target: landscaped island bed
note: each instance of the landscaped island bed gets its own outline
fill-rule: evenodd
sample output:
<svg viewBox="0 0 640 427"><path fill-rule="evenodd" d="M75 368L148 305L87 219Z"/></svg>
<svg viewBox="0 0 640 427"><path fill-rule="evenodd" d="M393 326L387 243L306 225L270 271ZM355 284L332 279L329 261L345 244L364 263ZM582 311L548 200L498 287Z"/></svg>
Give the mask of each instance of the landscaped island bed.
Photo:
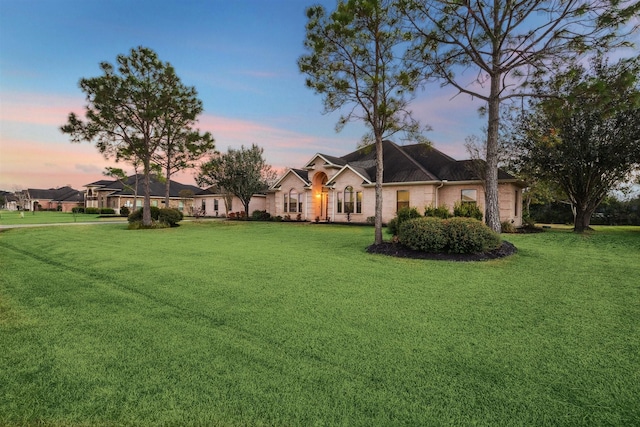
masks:
<svg viewBox="0 0 640 427"><path fill-rule="evenodd" d="M512 256L480 262L456 262L402 258L366 253L374 237L372 228L314 224L202 221L160 230L127 230L127 224L63 226L0 231L0 425L457 425L635 425L640 417L640 228L600 228L583 236L559 229L537 234L502 236L519 249Z"/></svg>

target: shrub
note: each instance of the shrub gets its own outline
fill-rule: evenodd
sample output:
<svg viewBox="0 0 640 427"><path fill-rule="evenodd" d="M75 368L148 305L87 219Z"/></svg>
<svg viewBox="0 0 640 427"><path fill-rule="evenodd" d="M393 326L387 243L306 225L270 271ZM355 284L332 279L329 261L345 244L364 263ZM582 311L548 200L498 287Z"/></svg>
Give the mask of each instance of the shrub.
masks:
<svg viewBox="0 0 640 427"><path fill-rule="evenodd" d="M252 220L259 221L267 221L271 219L271 215L265 210L254 210L251 216Z"/></svg>
<svg viewBox="0 0 640 427"><path fill-rule="evenodd" d="M516 232L516 228L513 223L512 221L505 221L501 222L501 233L514 233Z"/></svg>
<svg viewBox="0 0 640 427"><path fill-rule="evenodd" d="M374 225L375 223L375 216L370 216L366 218L366 220L367 224Z"/></svg>
<svg viewBox="0 0 640 427"><path fill-rule="evenodd" d="M128 220L131 224L131 222L142 221L143 214L143 210L144 209L140 208L135 211L129 215ZM152 220L158 221L160 210L159 208L155 206L151 206L151 214Z"/></svg>
<svg viewBox="0 0 640 427"><path fill-rule="evenodd" d="M447 246L447 236L444 227L443 220L432 217L423 217L419 218L415 218L405 221L398 226L398 240L406 246L412 249L427 252L443 252Z"/></svg>
<svg viewBox="0 0 640 427"><path fill-rule="evenodd" d="M472 218L451 218L445 220L433 217L424 217L406 221L399 226L398 238L401 243L410 248L426 252L440 252L459 253L463 254L484 252L499 247L501 241L499 235L481 222Z"/></svg>
<svg viewBox="0 0 640 427"><path fill-rule="evenodd" d="M115 214L115 210L112 208L100 208L99 212L100 214L111 215Z"/></svg>
<svg viewBox="0 0 640 427"><path fill-rule="evenodd" d="M182 212L176 209L172 208L163 208L159 210L158 221L167 224L171 227L176 227L180 221L184 218Z"/></svg>
<svg viewBox="0 0 640 427"><path fill-rule="evenodd" d="M399 228L402 223L415 218L420 218L421 216L417 209L413 207L409 207L405 208L402 208L397 212L395 217L387 224L387 230L393 235L397 235L399 231Z"/></svg>
<svg viewBox="0 0 640 427"><path fill-rule="evenodd" d="M427 217L433 217L445 219L450 218L452 215L448 208L444 205L438 206L440 207L429 206L425 208L424 216Z"/></svg>
<svg viewBox="0 0 640 427"><path fill-rule="evenodd" d="M83 207L73 207L72 209L72 213L77 214L84 214L85 212L85 208Z"/></svg>
<svg viewBox="0 0 640 427"><path fill-rule="evenodd" d="M122 206L120 209L120 215L128 217L130 213L130 209L126 206Z"/></svg>
<svg viewBox="0 0 640 427"><path fill-rule="evenodd" d="M100 208L91 207L87 207L86 209L85 207L85 212L83 213L90 214L100 214Z"/></svg>
<svg viewBox="0 0 640 427"><path fill-rule="evenodd" d="M447 248L447 252L464 254L485 252L496 248L500 246L501 242L499 235L491 230L490 228L480 221L473 218L455 217L444 221L448 241Z"/></svg>
<svg viewBox="0 0 640 427"><path fill-rule="evenodd" d="M454 205L454 217L463 217L474 218L478 220L478 221L482 221L483 217L483 213L481 211L479 207L476 203L468 203L456 202Z"/></svg>

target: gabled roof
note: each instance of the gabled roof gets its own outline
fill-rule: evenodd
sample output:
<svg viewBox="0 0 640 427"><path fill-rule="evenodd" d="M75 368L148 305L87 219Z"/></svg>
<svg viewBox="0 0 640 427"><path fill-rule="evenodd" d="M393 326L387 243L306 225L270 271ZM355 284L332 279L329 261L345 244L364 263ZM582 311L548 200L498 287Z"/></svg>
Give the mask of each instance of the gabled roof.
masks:
<svg viewBox="0 0 640 427"><path fill-rule="evenodd" d="M346 165L346 161L342 158L328 155L319 153L316 153L312 159L306 164L302 167L307 170L313 168L319 157L321 162L323 162L322 166L329 167L340 168L345 165Z"/></svg>
<svg viewBox="0 0 640 427"><path fill-rule="evenodd" d="M27 191L30 199L35 200L41 199L44 200L50 200L60 202L64 201L75 202L80 202L84 201L84 197L83 192L74 189L68 186L48 189L28 189Z"/></svg>
<svg viewBox="0 0 640 427"><path fill-rule="evenodd" d="M400 146L386 139L383 143L383 183L400 183L438 181L476 181L480 179L473 166L476 161L484 165L484 160L467 160L459 161L432 147L424 144L416 144ZM373 145L369 145L346 155L341 158L355 171L372 182L376 181L375 149ZM513 176L499 169L498 179L503 180L516 180Z"/></svg>
<svg viewBox="0 0 640 427"><path fill-rule="evenodd" d="M118 180L105 180L97 181L93 183L85 185L85 187L102 187L98 190L109 190L114 191L109 196L127 196L135 194L133 190L136 185L136 175L132 175L122 182ZM175 198L180 197L181 190L189 190L196 194L201 192L201 188L191 185L183 184L170 179L170 197ZM164 197L166 188L165 182L160 181L156 175L150 175L150 195L153 197ZM137 195L144 195L144 175L137 175L138 182L137 185Z"/></svg>
<svg viewBox="0 0 640 427"><path fill-rule="evenodd" d="M279 188L280 184L288 175L292 174L298 178L303 182L305 186L311 185L311 184L308 178L308 170L289 168L286 173L271 186L271 188Z"/></svg>

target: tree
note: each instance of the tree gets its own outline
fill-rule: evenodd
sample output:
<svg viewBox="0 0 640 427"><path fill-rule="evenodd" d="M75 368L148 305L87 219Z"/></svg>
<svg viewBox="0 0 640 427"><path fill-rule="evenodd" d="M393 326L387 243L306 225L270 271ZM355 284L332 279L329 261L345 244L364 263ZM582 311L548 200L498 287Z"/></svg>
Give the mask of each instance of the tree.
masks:
<svg viewBox="0 0 640 427"><path fill-rule="evenodd" d="M264 192L275 177L275 173L263 157L263 149L254 144L249 148L242 147L238 150L230 148L227 153L214 155L207 163L201 164L197 179L199 185L214 185L226 192L234 194L242 201L245 213L249 214L249 203L254 194Z"/></svg>
<svg viewBox="0 0 640 427"><path fill-rule="evenodd" d="M374 142L376 153L375 212L375 244L382 243L382 226L383 140L400 131L406 132L410 138L427 143L421 132L418 122L414 120L407 108L417 86L420 75L417 70L407 67L403 60L403 54L408 45L398 25L398 18L392 0L346 0L338 3L335 11L328 16L323 6L314 6L307 9L307 18L305 46L308 53L299 58L298 65L301 72L307 75L306 85L317 93L323 95L324 108L327 113L346 109L346 114L341 116L336 127L338 132L350 121L362 121L370 132L362 138L364 143Z"/></svg>
<svg viewBox="0 0 640 427"><path fill-rule="evenodd" d="M120 168L106 167L103 173L103 175L114 178L123 186L123 189L127 189L131 191L134 196L133 205L133 209L136 209L138 194L138 176L136 171L135 176L135 180L133 186L127 184L126 181L128 177L124 170Z"/></svg>
<svg viewBox="0 0 640 427"><path fill-rule="evenodd" d="M520 163L528 164L540 178L558 183L571 202L574 212L574 231L579 232L589 229L591 216L597 207L616 186L630 178L633 172L640 168L640 59L621 60L612 66L599 56L592 61L590 71L575 63L567 72L560 73L540 87L542 100L531 102L531 110L523 115L519 132L515 142L523 152ZM560 94L560 98L543 96L548 94Z"/></svg>
<svg viewBox="0 0 640 427"><path fill-rule="evenodd" d="M99 65L104 74L99 77L80 79L80 88L86 95L87 103L84 122L73 113L69 113L68 123L60 128L62 132L70 135L72 142L95 142L98 149L105 157L132 162L138 161L142 164L144 197L143 212L143 226L150 226L152 222L150 208L150 177L153 167L154 156L169 133L168 122L165 115L167 111L172 111L185 120L177 123L184 123L195 119L202 109L196 108L200 105L195 96L195 91L182 85L171 65L161 61L153 50L141 46L131 50L129 56L117 55L117 66L104 62Z"/></svg>
<svg viewBox="0 0 640 427"><path fill-rule="evenodd" d="M172 95L176 98L173 104L180 108L171 107L164 110L160 119L164 129L164 136L157 151L154 156L154 162L163 168L165 179L165 206L169 207L170 191L170 179L173 174L185 169L193 168L199 159L214 152L215 144L212 135L208 132L200 134L199 130L192 129L196 122L195 118L204 111L202 103L198 98L195 88L184 86L175 75L173 75L171 85L177 88Z"/></svg>
<svg viewBox="0 0 640 427"><path fill-rule="evenodd" d="M450 85L462 93L485 101L488 121L486 168L485 218L488 225L495 231L500 232L498 193L498 139L501 103L514 98L531 95L527 86L528 79L545 73L552 62L562 62L591 48L606 48L623 43L616 32L640 11L640 3L611 0L520 1L502 0L485 1L475 0L397 0L412 32L415 45L412 53L415 62L423 64L427 78L437 77L445 85ZM469 70L475 70L471 79L463 72Z"/></svg>

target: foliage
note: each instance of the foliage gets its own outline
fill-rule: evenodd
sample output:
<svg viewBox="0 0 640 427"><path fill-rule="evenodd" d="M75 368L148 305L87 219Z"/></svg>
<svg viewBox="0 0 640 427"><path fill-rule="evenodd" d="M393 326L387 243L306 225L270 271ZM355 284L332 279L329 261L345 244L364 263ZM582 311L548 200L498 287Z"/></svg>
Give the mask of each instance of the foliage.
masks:
<svg viewBox="0 0 640 427"><path fill-rule="evenodd" d="M589 228L591 216L597 207L616 186L628 179L631 173L640 166L640 66L640 59L622 60L611 66L603 58L598 57L593 59L589 70L575 62L566 72L558 74L539 88L541 95L548 95L545 99L531 103L531 109L522 115L515 143L522 151L520 161L533 167L538 177L557 183L567 196L575 212L574 219L574 230L580 232Z"/></svg>
<svg viewBox="0 0 640 427"><path fill-rule="evenodd" d="M151 224L150 207L150 175L153 169L156 156L164 142L170 137L186 132L202 109L202 102L197 99L195 89L182 84L171 64L161 62L154 50L143 47L131 49L129 56L118 55L116 59L117 66L103 61L100 65L103 75L99 77L80 79L80 88L85 93L87 102L84 122L74 113L70 113L67 124L60 128L62 132L70 135L72 142L95 142L99 151L106 156L134 164L141 163L143 167L144 185L143 223L147 226Z"/></svg>
<svg viewBox="0 0 640 427"><path fill-rule="evenodd" d="M259 221L267 221L271 219L271 215L265 210L254 210L252 213L252 217L251 215L252 220Z"/></svg>
<svg viewBox="0 0 640 427"><path fill-rule="evenodd" d="M168 224L171 227L176 227L183 218L182 212L177 209L171 208L161 208L158 213L158 221Z"/></svg>
<svg viewBox="0 0 640 427"><path fill-rule="evenodd" d="M454 203L454 210L453 217L462 217L473 218L481 221L483 217L483 213L477 203L465 202L458 201Z"/></svg>
<svg viewBox="0 0 640 427"><path fill-rule="evenodd" d="M72 213L79 214L84 214L85 212L85 207L73 207L72 209Z"/></svg>
<svg viewBox="0 0 640 427"><path fill-rule="evenodd" d="M99 214L101 213L101 209L100 208L92 207L87 207L84 209L84 213L87 214Z"/></svg>
<svg viewBox="0 0 640 427"><path fill-rule="evenodd" d="M398 238L399 242L408 247L417 250L434 253L445 252L449 243L443 220L433 217L422 217L409 220L402 223L398 226Z"/></svg>
<svg viewBox="0 0 640 427"><path fill-rule="evenodd" d="M513 222L508 220L506 221L502 221L501 224L501 233L515 233L517 230Z"/></svg>
<svg viewBox="0 0 640 427"><path fill-rule="evenodd" d="M435 217L443 219L450 218L452 215L450 211L447 206L443 205L436 207L432 205L425 208L424 216L429 217Z"/></svg>
<svg viewBox="0 0 640 427"><path fill-rule="evenodd" d="M143 214L143 210L144 209L140 208L131 213L128 217L128 221L131 223L136 222L141 222L142 220ZM155 206L151 206L150 208L150 212L152 220L157 221L158 221L160 213L160 208L159 208Z"/></svg>
<svg viewBox="0 0 640 427"><path fill-rule="evenodd" d="M422 217L403 222L398 228L398 238L399 242L413 249L433 253L444 252L466 254L484 252L499 247L501 242L499 235L493 231L480 221L472 218L456 217L448 219L443 219L432 217Z"/></svg>
<svg viewBox="0 0 640 427"><path fill-rule="evenodd" d="M375 183L375 243L382 243L382 140L400 132L405 132L413 139L426 142L419 124L409 112L408 105L417 87L420 74L417 69L402 61L403 52L408 48L408 42L402 31L394 1L389 0L351 0L337 3L335 11L328 15L323 6L313 6L307 9L306 39L304 43L307 53L299 58L298 65L301 72L307 76L306 86L323 96L325 112L342 111L336 128L339 132L349 121L361 121L369 131L363 138L364 146L374 141L377 169Z"/></svg>
<svg viewBox="0 0 640 427"><path fill-rule="evenodd" d="M424 79L436 78L463 93L486 102L487 120L486 184L485 201L488 223L493 230L500 231L498 196L498 165L499 149L498 140L501 102L534 94L527 89L530 78L543 75L548 69L551 62L564 63L566 59L594 48L606 49L624 43L623 35L617 32L618 28L624 28L625 23L637 15L640 3L611 1L586 2L575 0L564 2L522 2L496 1L492 2L445 0L398 0L399 7L411 31L411 37L415 42L412 52L413 63L424 64ZM469 73L457 73L470 68L478 71L469 78Z"/></svg>
<svg viewBox="0 0 640 427"><path fill-rule="evenodd" d="M120 209L120 215L123 216L128 217L131 212L129 208L130 207L124 206L123 205Z"/></svg>
<svg viewBox="0 0 640 427"><path fill-rule="evenodd" d="M414 207L406 207L399 209L395 216L387 225L387 231L393 235L397 235L399 227L402 223L410 219L417 218L421 216L417 209Z"/></svg>
<svg viewBox="0 0 640 427"><path fill-rule="evenodd" d="M243 202L244 212L249 212L249 204L252 197L256 194L266 191L275 178L275 173L263 157L264 149L254 144L249 149L243 146L239 149L229 148L228 153L215 155L207 162L201 165L198 175L197 180L200 185L214 185L236 196Z"/></svg>

